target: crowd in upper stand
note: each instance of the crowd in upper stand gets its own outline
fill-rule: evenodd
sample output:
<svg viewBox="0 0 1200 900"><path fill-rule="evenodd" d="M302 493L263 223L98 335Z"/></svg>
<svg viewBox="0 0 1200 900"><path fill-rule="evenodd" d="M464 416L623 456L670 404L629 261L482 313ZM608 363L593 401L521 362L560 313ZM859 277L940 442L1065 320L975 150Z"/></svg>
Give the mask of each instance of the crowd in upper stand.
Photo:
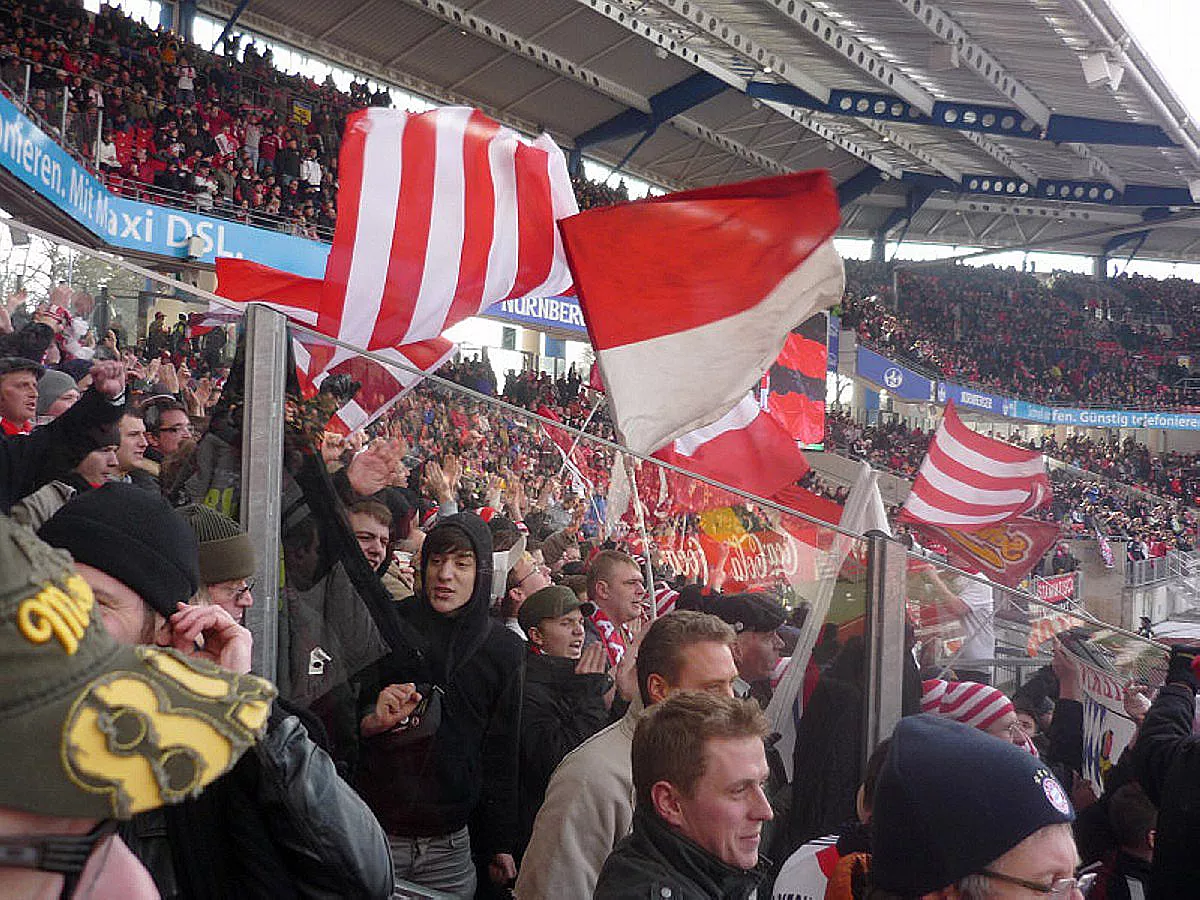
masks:
<svg viewBox="0 0 1200 900"><path fill-rule="evenodd" d="M392 105L390 93L355 80L345 93L329 77L322 83L275 68L271 48L259 49L253 40L228 39L218 55L160 28L153 29L106 4L94 18L70 0L42 0L36 3L1 0L0 9L0 89L16 100L24 97L25 69L29 67L29 112L103 177L111 190L313 238L330 239L336 219L338 149L345 119L355 108ZM628 199L623 182L613 187L573 177L581 209Z"/></svg>
<svg viewBox="0 0 1200 900"><path fill-rule="evenodd" d="M847 261L847 294L843 306L842 326L856 332L861 340L894 359L909 362L940 377L1037 402L1173 409L1200 406L1200 391L1178 383L1186 377L1197 346L1194 308L1200 304L1200 284L1175 277L1163 280L1126 276L1102 281L1061 271L1045 277L1010 269L945 265L914 269L900 268L896 275L900 301L894 300L893 266Z"/></svg>
<svg viewBox="0 0 1200 900"><path fill-rule="evenodd" d="M1106 477L1108 481L1089 478L1060 470L1051 471L1053 501L1034 514L1059 523L1064 537L1092 536L1097 530L1104 535L1145 542L1142 559L1161 556L1169 549L1193 550L1197 540L1197 518L1190 509L1200 505L1200 483L1195 470L1196 455L1172 453L1153 456L1145 446L1129 439L1118 448L1086 438L1072 437L1060 444L1051 436L1039 445L1015 435L996 434L1001 438ZM897 421L871 426L860 425L845 414L832 411L827 415L826 450L865 460L873 467L909 479L915 478L928 446L930 434Z"/></svg>

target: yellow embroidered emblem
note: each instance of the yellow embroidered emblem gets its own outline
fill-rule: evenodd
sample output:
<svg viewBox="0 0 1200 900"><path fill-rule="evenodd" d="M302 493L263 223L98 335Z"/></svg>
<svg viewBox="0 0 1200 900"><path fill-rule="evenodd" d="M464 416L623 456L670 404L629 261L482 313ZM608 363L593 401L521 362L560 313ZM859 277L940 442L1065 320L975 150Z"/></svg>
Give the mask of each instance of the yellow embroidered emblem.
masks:
<svg viewBox="0 0 1200 900"><path fill-rule="evenodd" d="M56 639L69 656L74 654L88 625L94 601L91 589L81 577L72 573L64 580L64 589L53 584L46 586L35 595L24 600L18 608L16 619L18 629L31 642L40 644Z"/></svg>

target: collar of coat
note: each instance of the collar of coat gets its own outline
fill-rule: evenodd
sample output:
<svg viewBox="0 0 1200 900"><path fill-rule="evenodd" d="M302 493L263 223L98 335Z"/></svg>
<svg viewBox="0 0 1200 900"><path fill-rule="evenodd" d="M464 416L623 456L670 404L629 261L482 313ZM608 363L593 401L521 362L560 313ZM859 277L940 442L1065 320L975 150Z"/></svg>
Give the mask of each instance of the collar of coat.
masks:
<svg viewBox="0 0 1200 900"><path fill-rule="evenodd" d="M714 856L669 826L656 813L638 807L634 812L632 841L642 852L659 858L659 862L685 879L694 883L712 897L737 898L750 896L770 869L771 862L761 855L754 869L746 870L735 867Z"/></svg>

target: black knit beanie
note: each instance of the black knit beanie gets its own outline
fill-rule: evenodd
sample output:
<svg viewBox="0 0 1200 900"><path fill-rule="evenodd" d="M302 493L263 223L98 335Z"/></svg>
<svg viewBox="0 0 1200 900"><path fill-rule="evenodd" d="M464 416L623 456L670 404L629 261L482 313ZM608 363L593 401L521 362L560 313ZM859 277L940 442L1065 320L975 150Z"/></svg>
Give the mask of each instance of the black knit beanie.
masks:
<svg viewBox="0 0 1200 900"><path fill-rule="evenodd" d="M37 533L47 544L69 551L76 561L105 572L139 594L145 602L164 617L175 614L179 602L187 602L197 591L199 584L197 539L188 524L156 493L128 484L114 482L76 496L43 524Z"/></svg>

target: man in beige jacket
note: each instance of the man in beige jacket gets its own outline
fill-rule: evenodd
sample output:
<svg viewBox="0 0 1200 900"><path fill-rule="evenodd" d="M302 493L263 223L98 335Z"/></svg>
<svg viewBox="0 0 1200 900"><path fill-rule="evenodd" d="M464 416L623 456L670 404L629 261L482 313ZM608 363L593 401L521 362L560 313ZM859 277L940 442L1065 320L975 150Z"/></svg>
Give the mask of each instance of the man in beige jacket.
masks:
<svg viewBox="0 0 1200 900"><path fill-rule="evenodd" d="M680 691L703 691L731 697L738 673L731 648L737 636L731 627L712 615L678 610L658 619L649 627L635 651L639 694L622 720L597 733L565 757L552 776L527 849L522 860L515 889L518 900L553 900L591 897L603 863L618 841L631 830L634 804L630 753L635 725L641 709Z"/></svg>

